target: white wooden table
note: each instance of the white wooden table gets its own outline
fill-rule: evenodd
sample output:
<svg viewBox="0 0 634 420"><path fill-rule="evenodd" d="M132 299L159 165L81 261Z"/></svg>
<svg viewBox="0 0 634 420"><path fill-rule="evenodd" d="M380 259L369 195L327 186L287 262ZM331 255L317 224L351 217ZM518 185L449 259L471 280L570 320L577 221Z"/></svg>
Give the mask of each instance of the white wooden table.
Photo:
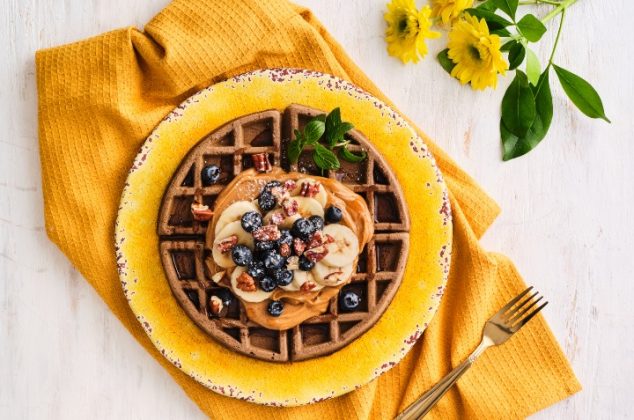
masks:
<svg viewBox="0 0 634 420"><path fill-rule="evenodd" d="M573 108L558 86L554 89L555 119L548 138L530 155L509 163L501 162L498 130L499 104L508 79L495 91L476 93L449 78L431 57L418 65L404 66L387 56L382 36L384 0L300 0L314 12L381 89L486 188L504 209L500 218L483 240L487 248L509 254L529 283L536 285L552 302L545 315L585 388L581 393L534 416L541 419L552 418L612 419L634 417L634 326L634 84L632 76L634 27L631 23L634 5L630 0L580 1L569 12L556 61L590 80L601 93L612 125L587 119ZM101 419L202 418L202 414L162 369L135 342L45 234L38 150L34 51L69 42L127 25L141 26L169 2L163 0L0 0L0 295L0 418L94 418ZM555 32L549 31L538 54L543 58L548 54ZM439 51L442 40L431 44L431 51Z"/></svg>

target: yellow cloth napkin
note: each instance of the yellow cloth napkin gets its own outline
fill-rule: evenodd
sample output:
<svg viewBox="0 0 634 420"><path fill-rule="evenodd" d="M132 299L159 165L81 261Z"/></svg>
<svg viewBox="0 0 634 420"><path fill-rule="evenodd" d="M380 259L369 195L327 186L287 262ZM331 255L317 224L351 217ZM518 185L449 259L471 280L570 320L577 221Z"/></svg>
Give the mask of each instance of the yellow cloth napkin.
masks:
<svg viewBox="0 0 634 420"><path fill-rule="evenodd" d="M175 0L141 31L134 28L119 29L81 42L38 52L36 57L39 98L39 133L47 232L137 340L169 372L207 416L221 418L392 418L457 364L478 344L485 320L525 285L507 258L484 251L477 241L499 212L497 207L480 188L419 130L433 152L450 189L454 220L454 245L451 272L447 289L438 313L420 341L400 364L371 383L342 397L309 406L285 409L259 406L218 395L190 379L161 356L148 339L127 304L118 279L113 244L114 224L121 192L131 162L148 133L174 106L203 87L248 70L270 67L291 67L315 69L347 79L389 103L386 97L373 85L309 11L282 0ZM580 385L541 315L506 345L489 350L432 411L431 418L521 418L579 391Z"/></svg>

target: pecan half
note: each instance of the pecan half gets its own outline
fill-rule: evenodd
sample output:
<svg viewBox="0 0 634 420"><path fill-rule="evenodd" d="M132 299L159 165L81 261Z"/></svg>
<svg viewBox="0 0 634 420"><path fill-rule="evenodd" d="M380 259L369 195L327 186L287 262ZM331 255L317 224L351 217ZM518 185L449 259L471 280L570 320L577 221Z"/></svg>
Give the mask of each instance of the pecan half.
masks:
<svg viewBox="0 0 634 420"><path fill-rule="evenodd" d="M317 230L311 237L309 242L307 246L308 249L314 248L316 247L324 244L324 238L322 232L323 231Z"/></svg>
<svg viewBox="0 0 634 420"><path fill-rule="evenodd" d="M282 212L274 212L273 214L272 212L271 220L270 220L272 224L277 225L281 224L284 221L285 217L284 213Z"/></svg>
<svg viewBox="0 0 634 420"><path fill-rule="evenodd" d="M320 183L316 182L303 182L301 187L300 194L301 195L307 197L313 197L319 192L320 188Z"/></svg>
<svg viewBox="0 0 634 420"><path fill-rule="evenodd" d="M306 243L300 239L298 238L294 238L293 241L293 249L296 255L302 255L306 248Z"/></svg>
<svg viewBox="0 0 634 420"><path fill-rule="evenodd" d="M209 305L210 311L212 315L217 317L221 317L225 316L228 311L228 308L227 308L219 297L214 295L210 297Z"/></svg>
<svg viewBox="0 0 634 420"><path fill-rule="evenodd" d="M267 172L271 171L272 167L267 153L260 153L252 155L252 159L254 164L254 168L259 172Z"/></svg>
<svg viewBox="0 0 634 420"><path fill-rule="evenodd" d="M284 243L279 246L279 252L283 257L287 257L290 256L291 252L291 248L289 244L285 243Z"/></svg>
<svg viewBox="0 0 634 420"><path fill-rule="evenodd" d="M241 290L247 292L253 292L257 290L256 284L254 278L247 273L248 272L244 272L238 276L237 281L236 287Z"/></svg>
<svg viewBox="0 0 634 420"><path fill-rule="evenodd" d="M280 186L276 186L276 187L271 188L270 193L276 198L277 202L277 203L281 203L286 200L290 198L290 194L285 188Z"/></svg>
<svg viewBox="0 0 634 420"><path fill-rule="evenodd" d="M206 205L200 203L195 200L191 205L191 210L194 220L199 221L210 221L213 216L213 211Z"/></svg>
<svg viewBox="0 0 634 420"><path fill-rule="evenodd" d="M292 216L296 214L297 214L299 207L299 203L295 200L291 198L286 198L282 203L282 207L284 211L287 216Z"/></svg>
<svg viewBox="0 0 634 420"><path fill-rule="evenodd" d="M309 280L302 284L303 285L299 289L303 292L309 292L316 288L317 286L315 282Z"/></svg>
<svg viewBox="0 0 634 420"><path fill-rule="evenodd" d="M261 227L255 230L252 234L255 240L262 241L272 241L277 240L281 237L281 233L277 225L273 224L269 224Z"/></svg>
<svg viewBox="0 0 634 420"><path fill-rule="evenodd" d="M328 253L328 249L324 246L319 246L307 250L304 252L304 256L311 261L316 263L317 262L321 261Z"/></svg>
<svg viewBox="0 0 634 420"><path fill-rule="evenodd" d="M293 180L289 180L291 179L287 180L286 180L283 185L286 190L290 192L296 188L296 182Z"/></svg>
<svg viewBox="0 0 634 420"><path fill-rule="evenodd" d="M237 244L238 240L238 239L237 235L232 235L217 243L216 246L221 253L226 253L230 251Z"/></svg>

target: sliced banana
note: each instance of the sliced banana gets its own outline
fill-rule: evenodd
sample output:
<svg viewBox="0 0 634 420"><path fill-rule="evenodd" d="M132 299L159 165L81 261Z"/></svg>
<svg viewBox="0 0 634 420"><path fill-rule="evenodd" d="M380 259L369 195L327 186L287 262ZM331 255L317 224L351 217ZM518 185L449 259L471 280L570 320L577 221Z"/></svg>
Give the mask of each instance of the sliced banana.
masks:
<svg viewBox="0 0 634 420"><path fill-rule="evenodd" d="M319 202L322 208L326 206L328 198L327 194L323 185L321 185L316 195L312 198ZM308 178L303 178L296 181L296 187L290 192L292 196L299 196L303 183L307 182L308 183L315 183L319 181Z"/></svg>
<svg viewBox="0 0 634 420"><path fill-rule="evenodd" d="M214 232L216 236L218 235L221 230L225 228L225 226L232 222L239 221L246 212L255 211L259 213L259 209L255 203L247 201L237 201L226 208L222 213L216 223Z"/></svg>
<svg viewBox="0 0 634 420"><path fill-rule="evenodd" d="M324 209L320 202L313 198L305 197L301 196L292 197L298 202L298 213L301 217L306 218L315 215L319 216L323 218L324 216Z"/></svg>
<svg viewBox="0 0 634 420"><path fill-rule="evenodd" d="M223 240L232 236L232 235L236 235L238 239L237 244L241 244L253 249L254 245L254 241L252 235L243 230L240 220L236 220L226 225L215 237L212 252L212 256L216 264L221 267L226 268L236 266L231 257L231 252L222 253L216 245Z"/></svg>
<svg viewBox="0 0 634 420"><path fill-rule="evenodd" d="M290 229L295 221L301 217L299 214L297 214L292 216L284 218L282 222L278 226L283 229ZM271 224L274 213L281 213L283 216L283 210L279 208L272 210L265 215L263 219L263 225Z"/></svg>
<svg viewBox="0 0 634 420"><path fill-rule="evenodd" d="M340 267L333 267L325 264L323 261L318 262L312 270L314 281L323 286L330 286L332 287L337 286L347 281L353 273L353 263Z"/></svg>
<svg viewBox="0 0 634 420"><path fill-rule="evenodd" d="M237 267L231 275L231 286L233 293L243 300L247 302L257 303L263 301L267 299L271 296L272 292L266 292L256 286L257 287L255 291L249 292L243 290L237 287L237 279L242 273L246 271L246 267Z"/></svg>
<svg viewBox="0 0 634 420"><path fill-rule="evenodd" d="M352 263L357 257L359 253L359 247L358 238L351 229L344 225L338 224L329 224L324 227L323 231L324 235L329 235L334 238L334 242L325 245L328 250L328 252L321 262L332 267L342 267Z"/></svg>
<svg viewBox="0 0 634 420"><path fill-rule="evenodd" d="M293 270L293 275L294 275L292 283L286 286L280 286L283 290L291 292L298 291L301 289L302 285L308 281L314 281L312 273L308 271L298 270ZM321 290L324 286L316 282L315 281L316 287L310 291L316 291Z"/></svg>

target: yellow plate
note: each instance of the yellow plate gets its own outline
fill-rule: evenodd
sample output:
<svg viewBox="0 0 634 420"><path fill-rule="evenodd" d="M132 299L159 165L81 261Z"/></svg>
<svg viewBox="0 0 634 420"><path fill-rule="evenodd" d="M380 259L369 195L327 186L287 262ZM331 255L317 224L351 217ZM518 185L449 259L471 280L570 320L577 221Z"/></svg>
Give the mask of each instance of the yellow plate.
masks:
<svg viewBox="0 0 634 420"><path fill-rule="evenodd" d="M341 395L367 383L395 365L419 338L438 307L448 274L452 235L452 225L446 188L434 161L423 142L401 116L379 100L349 83L333 76L306 70L276 69L250 72L212 86L192 96L168 115L149 136L135 160L123 191L116 227L116 247L121 282L130 306L155 346L177 367L208 388L221 394L261 404L284 406L301 405ZM342 115L367 136L391 167L401 185L411 215L410 254L401 285L390 305L374 326L355 341L332 355L300 362L281 364L256 360L231 351L200 330L187 316L173 297L161 264L156 226L162 196L174 172L189 150L203 137L228 121L244 115L274 108L282 110L294 102L320 109L341 108Z"/></svg>

